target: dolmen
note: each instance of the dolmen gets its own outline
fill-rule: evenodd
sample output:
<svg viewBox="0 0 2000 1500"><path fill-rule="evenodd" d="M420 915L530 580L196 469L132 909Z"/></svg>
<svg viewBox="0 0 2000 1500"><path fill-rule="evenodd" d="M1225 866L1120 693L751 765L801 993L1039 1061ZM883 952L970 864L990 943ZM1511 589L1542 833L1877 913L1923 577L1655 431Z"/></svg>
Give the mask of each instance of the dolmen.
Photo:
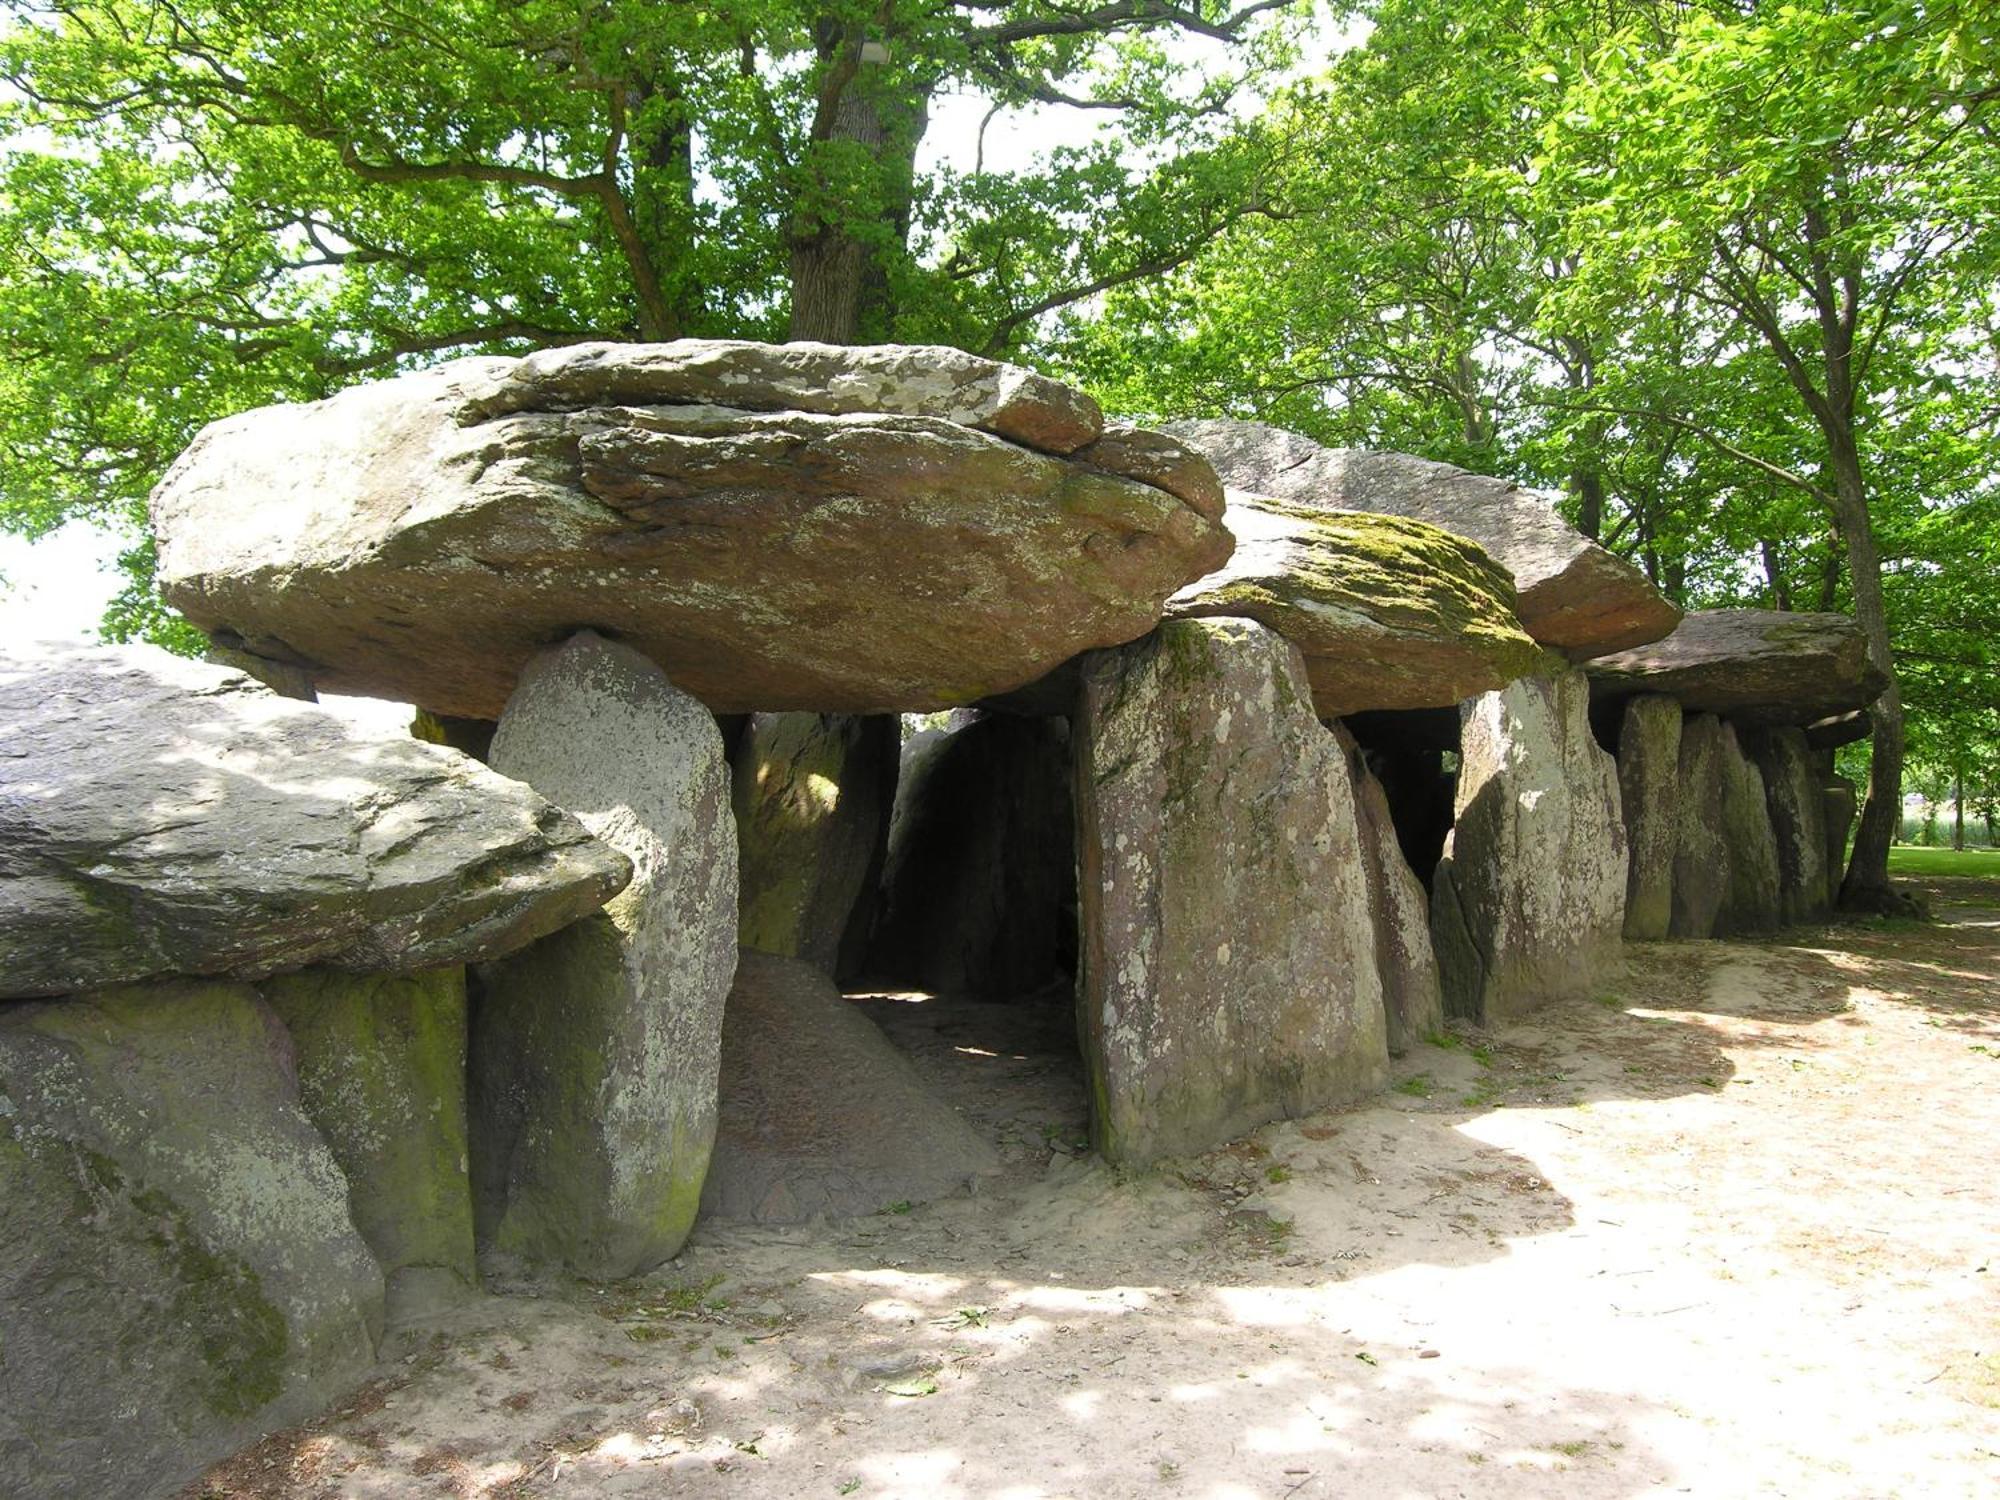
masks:
<svg viewBox="0 0 2000 1500"><path fill-rule="evenodd" d="M946 349L686 341L468 360L211 425L164 477L150 504L163 592L214 644L204 663L145 647L8 646L0 673L0 1183L12 1236L0 1280L0 1493L171 1493L210 1460L339 1396L389 1344L493 1285L640 1276L673 1257L702 1216L772 1224L871 1212L976 1186L1000 1159L937 1084L840 993L860 981L1011 1004L1032 993L1075 1005L1096 1151L1128 1170L1215 1147L1263 1123L1361 1101L1425 1037L1596 991L1616 975L1624 940L1758 931L1826 911L1853 802L1829 756L1881 685L1843 618L1675 609L1635 567L1567 527L1546 495L1409 456L1334 449L1259 423L1200 420L1153 432L1106 422L1089 397L1027 371ZM412 735L359 731L314 701L319 693L370 693L414 706Z"/></svg>

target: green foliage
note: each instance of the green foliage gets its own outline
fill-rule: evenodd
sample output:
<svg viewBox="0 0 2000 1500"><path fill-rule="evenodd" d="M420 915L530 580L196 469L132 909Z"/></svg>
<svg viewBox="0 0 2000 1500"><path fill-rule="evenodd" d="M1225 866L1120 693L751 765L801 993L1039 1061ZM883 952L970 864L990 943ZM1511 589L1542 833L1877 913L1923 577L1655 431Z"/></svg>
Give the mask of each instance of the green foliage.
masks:
<svg viewBox="0 0 2000 1500"><path fill-rule="evenodd" d="M1276 101L1266 131L1302 143L1286 155L1271 216L1239 225L1173 274L1073 311L1049 339L1050 354L1124 410L1156 416L1229 412L1296 428L1329 443L1398 448L1561 491L1564 511L1586 532L1634 560L1678 603L1845 610L1858 616L1914 712L1910 754L1925 762L1978 760L2000 714L1992 642L2000 638L2000 468L2000 154L1995 148L2000 16L1973 1L1833 0L1817 5L1648 0L1608 7L1571 0L1376 0L1370 41ZM1892 691L1877 712L1879 836L1895 803L1900 709Z"/></svg>
<svg viewBox="0 0 2000 1500"><path fill-rule="evenodd" d="M1225 107L1238 89L1290 62L1297 0L1179 8L1119 3L1078 12L1036 0L732 0L692 7L675 0L446 0L439 2L16 0L0 9L0 338L0 527L35 537L78 515L136 536L148 489L206 421L265 402L318 399L347 382L455 354L523 351L581 340L717 336L932 340L1009 353L1051 309L1177 263L1261 201L1261 134ZM1049 105L1105 125L1020 172L916 165L930 106L967 90L994 101L996 137L1022 107ZM111 632L193 643L149 595L150 553L137 546L125 558L135 586L112 612ZM1208 58L1191 58L1185 38L1214 42Z"/></svg>

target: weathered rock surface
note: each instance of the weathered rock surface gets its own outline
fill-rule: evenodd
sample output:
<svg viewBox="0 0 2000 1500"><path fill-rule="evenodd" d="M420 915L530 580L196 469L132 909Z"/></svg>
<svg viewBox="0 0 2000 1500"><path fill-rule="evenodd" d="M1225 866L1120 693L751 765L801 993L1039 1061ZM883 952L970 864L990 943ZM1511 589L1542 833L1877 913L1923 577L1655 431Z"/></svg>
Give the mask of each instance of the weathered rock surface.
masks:
<svg viewBox="0 0 2000 1500"><path fill-rule="evenodd" d="M1329 726L1347 755L1358 819L1357 827L1365 860L1375 941L1374 955L1383 990L1388 1050L1392 1056L1403 1056L1418 1042L1441 1032L1444 1018L1439 976L1429 928L1429 905L1425 890L1402 852L1389 801L1382 783L1369 771L1358 745L1343 727Z"/></svg>
<svg viewBox="0 0 2000 1500"><path fill-rule="evenodd" d="M1713 936L1729 892L1729 854L1722 817L1724 724L1712 714L1690 714L1683 716L1679 754L1677 819L1669 936L1701 939Z"/></svg>
<svg viewBox="0 0 2000 1500"><path fill-rule="evenodd" d="M560 1264L591 1279L618 1279L650 1268L677 1251L693 1222L715 1128L715 1094L723 1005L736 964L737 852L721 738L711 715L636 651L585 632L531 662L495 733L492 763L558 801L635 864L634 881L604 910L481 972L485 989L473 1022L470 1085L476 1225L482 1249L532 1264Z"/></svg>
<svg viewBox="0 0 2000 1500"><path fill-rule="evenodd" d="M1270 1120L1319 1110L1377 1089L1386 1075L1386 1028L1367 873L1348 758L1341 743L1316 722L1298 650L1252 620L1168 621L1148 640L1086 659L1075 736L1080 878L1080 1027L1092 1090L1094 1143L1107 1160L1135 1164L1215 1146Z"/></svg>
<svg viewBox="0 0 2000 1500"><path fill-rule="evenodd" d="M769 1223L798 1223L820 1214L838 1217L877 1213L893 1204L922 1202L951 1194L999 1165L997 1155L867 1017L845 1001L819 970L803 963L745 949L725 1009L721 1059L720 1112L713 1156L701 1199L704 1214Z"/></svg>
<svg viewBox="0 0 2000 1500"><path fill-rule="evenodd" d="M1669 935L1672 917L1674 865L1680 831L1680 764L1682 709L1672 698L1643 694L1625 704L1618 738L1617 767L1629 861L1623 932L1625 937L1637 940L1661 939Z"/></svg>
<svg viewBox="0 0 2000 1500"><path fill-rule="evenodd" d="M732 768L732 799L739 841L739 944L768 953L805 959L829 976L836 974L845 937L859 906L881 876L896 785L901 726L895 717L789 713L753 715L735 749Z"/></svg>
<svg viewBox="0 0 2000 1500"><path fill-rule="evenodd" d="M1453 705L1537 669L1544 653L1516 622L1513 580L1477 546L1431 525L1399 516L1336 511L1234 491L1224 518L1237 544L1223 568L1179 590L1167 603L1169 618L1240 616L1256 619L1289 639L1304 655L1316 710L1324 720L1364 709L1401 709Z"/></svg>
<svg viewBox="0 0 2000 1500"><path fill-rule="evenodd" d="M1680 614L1632 565L1590 541L1557 516L1550 498L1510 483L1408 455L1328 448L1281 428L1229 418L1168 423L1162 430L1189 443L1207 456L1226 485L1320 508L1397 515L1423 521L1476 543L1514 577L1519 621L1532 638L1574 657L1591 656L1657 639L1672 630Z"/></svg>
<svg viewBox="0 0 2000 1500"><path fill-rule="evenodd" d="M1097 443L1092 462L1074 462L995 433L1070 451L1098 436L1088 400L1022 371L942 350L692 344L595 346L526 358L463 360L305 405L263 408L209 426L175 465L151 500L163 593L226 646L303 667L321 689L389 696L447 715L494 719L528 658L581 626L615 634L716 710L898 711L963 704L1034 680L1080 650L1129 640L1152 627L1168 593L1220 565L1230 544L1209 503L1182 499L1199 458L1170 459L1164 437Z"/></svg>
<svg viewBox="0 0 2000 1500"><path fill-rule="evenodd" d="M543 351L518 359L461 360L467 379L465 420L479 423L525 412L578 410L586 407L661 404L716 405L751 411L795 411L827 415L878 413L938 418L996 434L1040 451L1066 455L1104 435L1103 416L1091 397L1032 372L943 346L840 346L803 341L778 345L748 341L687 339L660 344L593 343Z"/></svg>
<svg viewBox="0 0 2000 1500"><path fill-rule="evenodd" d="M943 993L1001 997L1025 995L1073 973L1075 948L1075 866L1068 729L1062 719L1022 719L993 714L914 737L905 748L883 878L883 900L866 968L873 977Z"/></svg>
<svg viewBox="0 0 2000 1500"><path fill-rule="evenodd" d="M1851 616L1836 614L1720 609L1689 613L1666 638L1586 662L1595 695L1609 698L1637 692L1669 694L1691 712L1715 712L1747 725L1803 725L1863 707L1879 695L1886 680L1868 660L1863 636Z"/></svg>
<svg viewBox="0 0 2000 1500"><path fill-rule="evenodd" d="M1780 925L1799 924L1824 916L1828 910L1828 836L1822 778L1802 731L1788 727L1750 735L1747 747L1762 777L1777 860L1776 895Z"/></svg>
<svg viewBox="0 0 2000 1500"><path fill-rule="evenodd" d="M126 987L0 1010L0 1190L6 1245L0 1268L0 1491L15 1500L170 1494L208 1463L267 1431L313 1415L370 1372L383 1311L383 1276L349 1219L347 1182L298 1105L284 1028L248 985L209 981Z"/></svg>
<svg viewBox="0 0 2000 1500"><path fill-rule="evenodd" d="M1432 884L1432 930L1447 1014L1482 1021L1518 1015L1561 997L1588 993L1619 968L1628 854L1614 760L1592 738L1588 715L1588 684L1580 672L1568 671L1556 677L1528 679L1471 701L1463 707L1456 823Z"/></svg>
<svg viewBox="0 0 2000 1500"><path fill-rule="evenodd" d="M350 1217L387 1277L388 1317L393 1326L455 1304L476 1285L465 1093L467 1008L464 970L451 968L397 976L353 976L318 969L266 980L260 990L292 1036L302 1108L326 1142L347 1180Z"/></svg>
<svg viewBox="0 0 2000 1500"><path fill-rule="evenodd" d="M1728 879L1726 894L1716 919L1715 936L1727 936L1767 932L1782 924L1778 843L1771 819L1763 774L1745 751L1735 726L1725 720L1721 726L1719 811L1722 842L1727 853Z"/></svg>
<svg viewBox="0 0 2000 1500"><path fill-rule="evenodd" d="M596 909L629 878L629 863L535 793L447 750L356 728L321 708L274 694L240 674L148 647L23 646L0 655L0 722L8 727L0 762L0 996L50 995L165 974L256 977L318 964L354 971L398 972L496 957Z"/></svg>

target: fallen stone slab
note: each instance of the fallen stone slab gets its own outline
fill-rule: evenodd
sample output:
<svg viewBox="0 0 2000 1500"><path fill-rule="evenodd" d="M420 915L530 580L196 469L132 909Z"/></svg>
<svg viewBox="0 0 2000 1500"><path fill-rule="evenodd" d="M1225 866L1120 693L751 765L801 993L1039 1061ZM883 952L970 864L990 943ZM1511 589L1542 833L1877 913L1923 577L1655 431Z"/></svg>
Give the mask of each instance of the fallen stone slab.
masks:
<svg viewBox="0 0 2000 1500"><path fill-rule="evenodd" d="M744 949L724 1012L716 1141L702 1195L703 1212L717 1217L778 1224L800 1223L817 1215L848 1218L947 1196L999 1168L998 1155L902 1053L811 964Z"/></svg>
<svg viewBox="0 0 2000 1500"><path fill-rule="evenodd" d="M1614 700L1633 693L1660 693L1676 698L1688 711L1720 714L1745 725L1805 725L1865 707L1881 693L1887 679L1868 659L1865 640L1853 618L1841 614L1721 609L1690 612L1666 638L1585 662L1595 697Z"/></svg>
<svg viewBox="0 0 2000 1500"><path fill-rule="evenodd" d="M1254 620L1221 618L1167 622L1143 642L1086 658L1075 735L1080 920L1079 1023L1093 1103L1093 1142L1109 1161L1134 1165L1215 1147L1273 1119L1304 1116L1379 1089L1387 1070L1386 1022L1368 874L1347 752L1314 715L1298 650Z"/></svg>
<svg viewBox="0 0 2000 1500"><path fill-rule="evenodd" d="M1399 516L1329 510L1232 490L1224 519L1237 545L1223 568L1179 590L1167 603L1168 618L1239 616L1259 620L1299 647L1305 659L1316 711L1323 720L1365 710L1451 706L1533 671L1544 652L1516 621L1514 582L1478 545L1422 522Z"/></svg>
<svg viewBox="0 0 2000 1500"><path fill-rule="evenodd" d="M145 646L12 645L0 653L0 721L9 727L0 760L0 996L47 996L168 974L251 978L318 965L356 972L404 972L505 954L596 909L630 878L630 862L531 790L445 748L358 728L316 705L277 695L242 674Z"/></svg>
<svg viewBox="0 0 2000 1500"><path fill-rule="evenodd" d="M1200 458L1163 438L1115 439L1073 412L1055 429L1021 414L1065 407L1061 386L952 351L736 345L600 346L519 360L472 359L346 391L318 404L266 407L210 425L173 467L151 498L163 595L226 647L300 668L321 690L393 697L447 716L495 719L528 659L579 628L593 628L640 651L717 712L797 710L867 713L952 707L1031 682L1082 650L1131 640L1153 626L1169 593L1220 565L1231 545L1210 501L1183 499ZM1076 461L1002 436L1092 451Z"/></svg>
<svg viewBox="0 0 2000 1500"><path fill-rule="evenodd" d="M285 1028L248 984L171 980L0 1008L0 1203L4 1203L6 1253L0 1256L0 1492L15 1500L174 1494L209 1463L271 1431L314 1416L370 1374L383 1321L383 1275L349 1217L348 1182L300 1106Z"/></svg>
<svg viewBox="0 0 2000 1500"><path fill-rule="evenodd" d="M1671 631L1681 615L1634 566L1586 538L1556 514L1551 497L1510 483L1408 455L1324 447L1298 434L1264 424L1227 418L1166 423L1161 430L1187 442L1209 459L1226 485L1321 509L1372 512L1421 520L1477 544L1512 576L1517 592L1516 613L1529 636L1576 659L1657 639Z"/></svg>
<svg viewBox="0 0 2000 1500"><path fill-rule="evenodd" d="M693 1224L715 1129L715 1093L723 1007L737 961L737 844L721 735L711 714L638 653L585 631L532 661L501 717L492 745L492 764L557 800L633 862L635 878L605 909L479 971L483 984L468 1053L475 1226L481 1252L535 1271L561 1267L592 1280L616 1280L646 1271L677 1252Z"/></svg>
<svg viewBox="0 0 2000 1500"><path fill-rule="evenodd" d="M1557 676L1527 679L1472 701L1463 707L1455 823L1432 883L1432 931L1447 1014L1481 1023L1529 1012L1555 999L1588 994L1619 969L1629 859L1615 761L1595 743L1590 726L1588 684L1574 669Z"/></svg>

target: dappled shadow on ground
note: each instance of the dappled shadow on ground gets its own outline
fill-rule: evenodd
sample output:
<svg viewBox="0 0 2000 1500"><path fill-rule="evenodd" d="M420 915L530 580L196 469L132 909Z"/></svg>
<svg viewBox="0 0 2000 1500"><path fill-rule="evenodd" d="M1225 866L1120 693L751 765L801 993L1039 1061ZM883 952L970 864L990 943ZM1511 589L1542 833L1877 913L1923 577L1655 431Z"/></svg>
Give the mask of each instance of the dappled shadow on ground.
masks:
<svg viewBox="0 0 2000 1500"><path fill-rule="evenodd" d="M1331 1495L1625 1496L1661 1491L1969 1494L1994 1473L2000 1366L1984 1374L1995 1328L1980 1250L2000 1224L1990 1170L1959 1138L1996 1127L1973 1027L1993 1026L2000 929L1866 925L1789 933L1774 943L1634 944L1623 981L1503 1027L1449 1032L1397 1062L1394 1089L1369 1105L1269 1127L1225 1149L1126 1179L1074 1149L1085 1107L1066 1010L884 996L862 1002L959 1107L1004 1145L1009 1170L975 1197L787 1230L704 1225L678 1261L638 1283L481 1301L379 1387L317 1427L279 1436L191 1493L224 1496L845 1495L977 1500L1160 1495L1306 1500Z"/></svg>

